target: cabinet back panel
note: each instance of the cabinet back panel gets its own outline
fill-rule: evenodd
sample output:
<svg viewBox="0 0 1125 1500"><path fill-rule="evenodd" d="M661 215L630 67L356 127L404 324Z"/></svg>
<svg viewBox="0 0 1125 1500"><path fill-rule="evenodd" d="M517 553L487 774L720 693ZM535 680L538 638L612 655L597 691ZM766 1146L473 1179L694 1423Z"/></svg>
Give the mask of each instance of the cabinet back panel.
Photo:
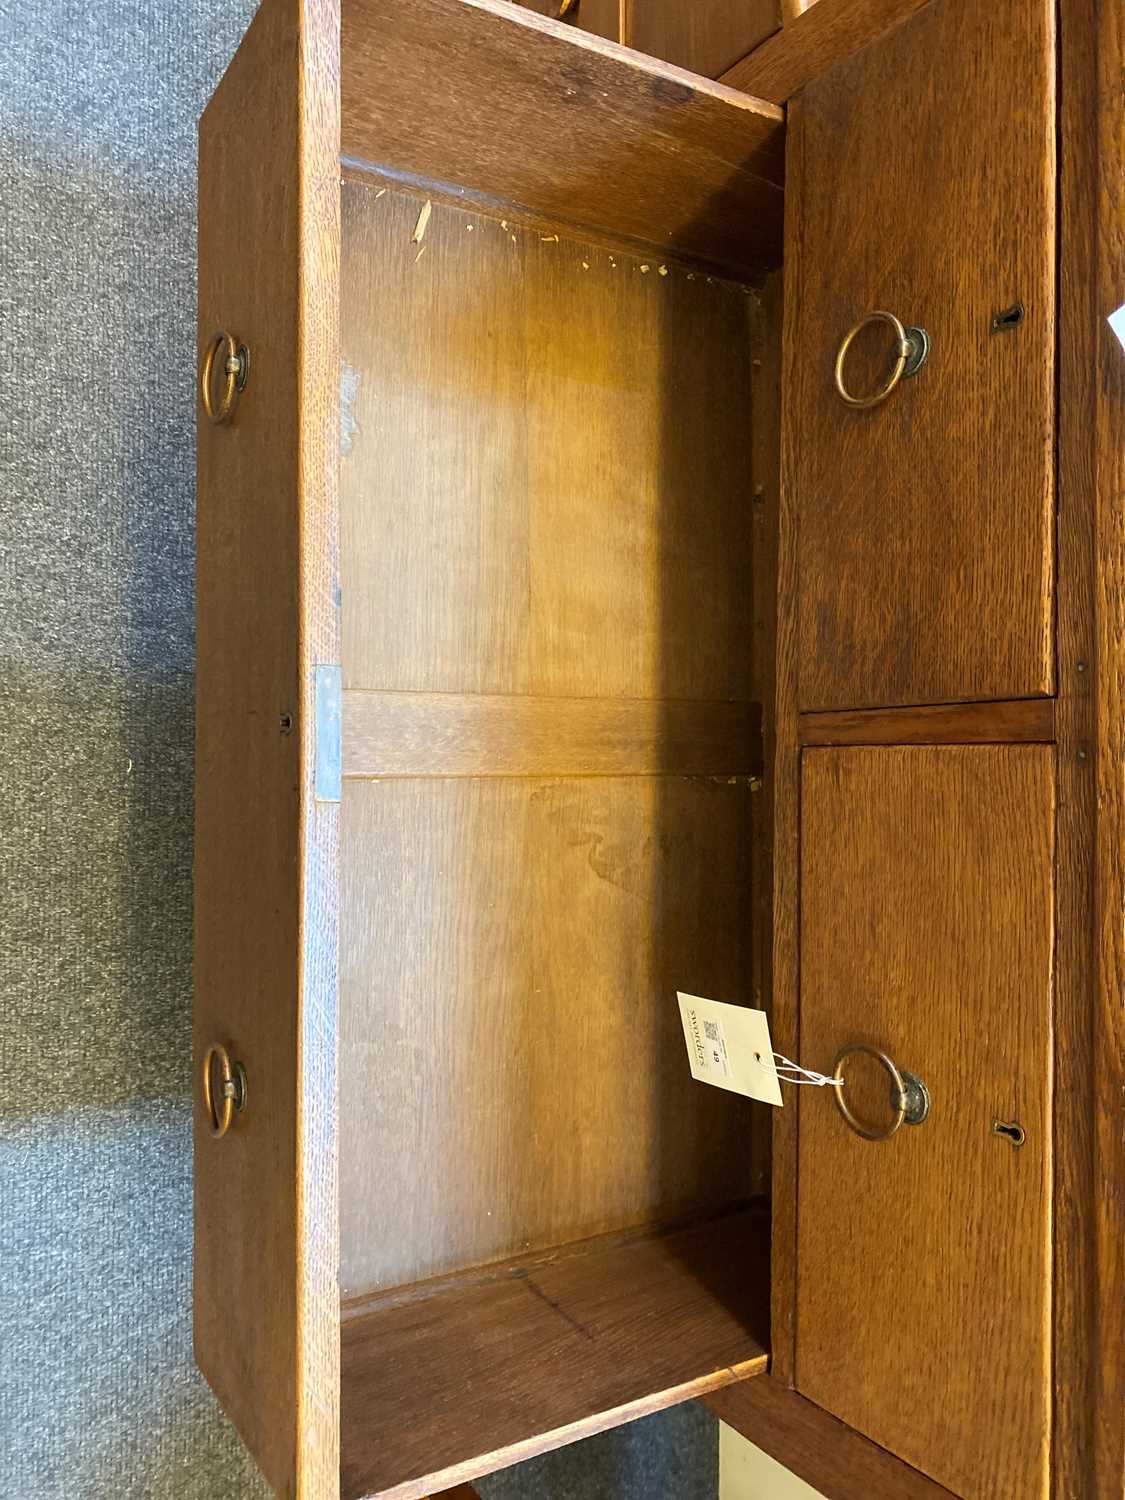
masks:
<svg viewBox="0 0 1125 1500"><path fill-rule="evenodd" d="M342 552L344 686L349 689L623 698L749 699L751 594L745 580L750 551L750 343L756 302L744 289L661 259L613 251L434 203L350 180L344 183Z"/></svg>
<svg viewBox="0 0 1125 1500"><path fill-rule="evenodd" d="M363 701L362 761L343 785L341 903L341 1292L351 1296L631 1225L679 1219L739 1202L764 1185L765 1127L750 1105L690 1081L674 993L679 987L752 1002L747 902L751 853L751 751L730 734L732 706L750 702L750 343L758 306L746 290L676 265L602 249L352 180L344 184L341 566L345 710ZM448 695L459 722L488 725L488 735L460 734L453 753L402 735L402 695ZM718 724L707 776L679 774L685 700L693 722ZM608 762L599 739L607 722L643 727L644 745ZM552 751L539 732L562 714L567 728Z"/></svg>

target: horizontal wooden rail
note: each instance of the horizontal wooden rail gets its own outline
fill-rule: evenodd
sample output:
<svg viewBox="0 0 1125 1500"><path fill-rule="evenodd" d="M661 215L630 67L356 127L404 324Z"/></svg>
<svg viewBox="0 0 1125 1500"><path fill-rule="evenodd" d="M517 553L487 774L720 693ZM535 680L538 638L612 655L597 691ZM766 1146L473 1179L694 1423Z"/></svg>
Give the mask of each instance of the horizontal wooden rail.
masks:
<svg viewBox="0 0 1125 1500"><path fill-rule="evenodd" d="M706 1396L705 1401L718 1417L832 1500L953 1500L951 1493L796 1393L770 1377L733 1384Z"/></svg>
<svg viewBox="0 0 1125 1500"><path fill-rule="evenodd" d="M759 45L722 75L720 82L779 106L808 84L914 14L929 0L818 0Z"/></svg>
<svg viewBox="0 0 1125 1500"><path fill-rule="evenodd" d="M1030 699L852 711L810 712L799 715L799 741L806 746L901 744L1051 743L1055 741L1055 699Z"/></svg>
<svg viewBox="0 0 1125 1500"><path fill-rule="evenodd" d="M348 691L343 697L343 776L353 778L404 777L496 777L690 775L716 776L755 775L761 771L761 708L754 702L706 702Z"/></svg>

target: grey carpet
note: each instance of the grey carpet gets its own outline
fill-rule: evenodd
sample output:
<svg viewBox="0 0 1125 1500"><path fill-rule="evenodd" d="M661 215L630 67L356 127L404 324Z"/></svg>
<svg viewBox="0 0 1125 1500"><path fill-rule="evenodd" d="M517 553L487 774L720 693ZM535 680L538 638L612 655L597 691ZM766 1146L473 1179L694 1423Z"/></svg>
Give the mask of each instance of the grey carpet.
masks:
<svg viewBox="0 0 1125 1500"><path fill-rule="evenodd" d="M88 1497L218 1500L265 1495L263 1483L193 1366L190 1343L191 1174L189 1113L190 917L193 699L194 122L254 10L252 0L0 0L0 897L3 921L0 976L0 1495L30 1500ZM481 1483L486 1500L711 1500L716 1493L717 1429L705 1411L691 1407L582 1444Z"/></svg>

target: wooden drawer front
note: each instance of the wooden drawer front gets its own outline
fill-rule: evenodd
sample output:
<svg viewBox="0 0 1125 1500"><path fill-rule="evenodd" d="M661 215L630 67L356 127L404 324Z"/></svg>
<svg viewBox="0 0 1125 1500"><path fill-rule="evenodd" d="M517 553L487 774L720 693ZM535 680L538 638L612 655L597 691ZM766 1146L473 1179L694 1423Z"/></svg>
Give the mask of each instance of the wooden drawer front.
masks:
<svg viewBox="0 0 1125 1500"><path fill-rule="evenodd" d="M1050 1022L1053 938L1054 751L1046 746L808 749L802 761L801 1056L826 1071L842 1047L867 1042L919 1076L931 1091L931 1116L882 1143L865 1140L848 1128L827 1092L802 1091L799 1149L796 1384L801 1393L968 1500L1005 1500L1046 1495L1049 1438ZM1027 1139L1019 1148L993 1131L993 1122L1020 1123ZM849 1062L853 1102L864 1079L861 1066Z"/></svg>
<svg viewBox="0 0 1125 1500"><path fill-rule="evenodd" d="M1052 692L1052 493L1055 201L1053 20L1048 0L1014 0L1002 5L934 0L904 26L812 84L791 106L787 194L796 194L789 278L792 340L786 393L797 431L792 471L798 517L800 706L803 710L1035 696ZM833 374L837 349L849 328L874 309L885 309L931 335L931 353L923 368L874 409L849 409L836 393ZM846 361L846 383L860 394L879 388L893 336L887 326L864 330ZM1020 326L993 332L993 317L1019 302L1025 311Z"/></svg>

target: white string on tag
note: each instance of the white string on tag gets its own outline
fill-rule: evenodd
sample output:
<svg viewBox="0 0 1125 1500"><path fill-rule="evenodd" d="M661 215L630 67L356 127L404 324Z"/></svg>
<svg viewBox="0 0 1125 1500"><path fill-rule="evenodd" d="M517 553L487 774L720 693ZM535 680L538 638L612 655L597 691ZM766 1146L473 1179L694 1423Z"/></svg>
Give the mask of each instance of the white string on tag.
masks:
<svg viewBox="0 0 1125 1500"><path fill-rule="evenodd" d="M841 1077L832 1077L800 1066L776 1051L771 1054L771 1060L768 1064L758 1052L754 1054L755 1060L762 1069L773 1074L781 1082L797 1085L843 1087L845 1080Z"/></svg>

